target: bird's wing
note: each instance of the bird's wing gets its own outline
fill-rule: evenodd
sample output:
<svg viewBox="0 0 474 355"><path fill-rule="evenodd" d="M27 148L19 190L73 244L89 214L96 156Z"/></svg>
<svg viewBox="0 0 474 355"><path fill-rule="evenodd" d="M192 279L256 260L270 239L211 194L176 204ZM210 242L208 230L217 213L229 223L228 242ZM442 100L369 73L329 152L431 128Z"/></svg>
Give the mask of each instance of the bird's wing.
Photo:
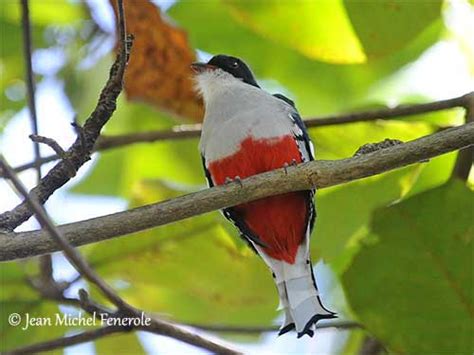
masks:
<svg viewBox="0 0 474 355"><path fill-rule="evenodd" d="M304 122L299 114L293 101L285 96L281 94L274 94L273 96L283 101L292 108L288 117L291 119L295 126L293 133L296 140L298 144L304 162L307 161L314 161L314 149L313 145L311 141ZM316 215L316 211L314 203L314 196L315 190L313 189L310 193L308 200L308 207L309 211L308 216L308 236L310 235L314 226Z"/></svg>
<svg viewBox="0 0 474 355"><path fill-rule="evenodd" d="M303 155L304 161L314 161L314 149L313 145L311 141L304 122L299 114L293 101L285 96L281 94L274 94L273 96L283 101L291 107L290 118L295 125L294 135L298 142Z"/></svg>

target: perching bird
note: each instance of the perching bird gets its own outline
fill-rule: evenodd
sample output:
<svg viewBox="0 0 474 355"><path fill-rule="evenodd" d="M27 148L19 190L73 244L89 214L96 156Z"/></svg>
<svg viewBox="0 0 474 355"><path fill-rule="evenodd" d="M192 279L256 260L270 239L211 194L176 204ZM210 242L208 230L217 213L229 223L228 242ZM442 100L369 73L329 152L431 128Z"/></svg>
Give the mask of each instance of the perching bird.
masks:
<svg viewBox="0 0 474 355"><path fill-rule="evenodd" d="M303 122L291 100L280 94L272 95L260 88L248 66L240 59L224 55L216 55L207 63L195 63L191 65L195 73L197 89L204 99L205 111L200 146L206 177L210 186L223 184L275 169L313 160L312 144ZM242 236L259 255L271 270L279 293L280 305L285 311L285 321L280 330L280 335L296 328L298 338L306 334L313 336L313 324L322 319L336 318L335 314L324 307L319 296L312 269L309 252L310 235L314 224L316 212L313 200L314 191L301 191L266 198L222 210L224 216L235 224Z"/></svg>

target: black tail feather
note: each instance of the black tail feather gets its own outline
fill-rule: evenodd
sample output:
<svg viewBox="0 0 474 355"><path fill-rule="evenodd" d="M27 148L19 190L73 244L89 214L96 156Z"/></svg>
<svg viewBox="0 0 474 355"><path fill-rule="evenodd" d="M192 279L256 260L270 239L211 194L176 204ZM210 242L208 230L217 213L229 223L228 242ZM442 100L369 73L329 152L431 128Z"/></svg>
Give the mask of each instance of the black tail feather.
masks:
<svg viewBox="0 0 474 355"><path fill-rule="evenodd" d="M315 326L318 321L325 319L330 319L337 318L337 314L333 313L328 315L323 315L317 314L310 319L302 331L298 333L297 338L301 338L302 336L307 335L312 338L314 334L314 332L311 328L314 324Z"/></svg>

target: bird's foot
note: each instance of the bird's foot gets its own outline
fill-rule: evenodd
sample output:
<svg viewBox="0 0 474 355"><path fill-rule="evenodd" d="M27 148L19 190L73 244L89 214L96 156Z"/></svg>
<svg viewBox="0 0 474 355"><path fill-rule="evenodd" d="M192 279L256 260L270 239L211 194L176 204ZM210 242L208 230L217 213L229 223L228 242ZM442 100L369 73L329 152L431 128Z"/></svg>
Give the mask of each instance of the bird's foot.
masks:
<svg viewBox="0 0 474 355"><path fill-rule="evenodd" d="M224 184L226 185L230 184L234 182L240 185L240 187L243 187L243 185L240 177L239 176L235 176L233 179L229 177L226 177Z"/></svg>
<svg viewBox="0 0 474 355"><path fill-rule="evenodd" d="M286 163L286 161L283 165L284 170L286 175L288 174L288 169L290 166L294 166L293 167L297 165L298 164L296 160L294 159L292 159L290 163Z"/></svg>

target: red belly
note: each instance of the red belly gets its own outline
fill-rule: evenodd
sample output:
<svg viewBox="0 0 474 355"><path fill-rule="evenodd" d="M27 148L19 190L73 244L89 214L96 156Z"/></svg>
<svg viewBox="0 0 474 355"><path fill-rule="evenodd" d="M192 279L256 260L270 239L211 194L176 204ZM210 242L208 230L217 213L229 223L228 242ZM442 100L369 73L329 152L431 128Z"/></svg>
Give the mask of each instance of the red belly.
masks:
<svg viewBox="0 0 474 355"><path fill-rule="evenodd" d="M256 236L269 246L264 249L265 253L276 259L285 261L289 263L294 263L298 247L304 239L306 233L308 208L307 204L308 192L296 192L270 197L236 206L234 209ZM210 163L208 168L215 184L220 185L224 183L227 177L234 179L238 175L241 179L257 174L283 167L285 163L291 163L294 159L297 163L301 163L301 156L297 144L291 135L276 139L264 139L256 140L251 137L242 141L240 148L235 154Z"/></svg>

